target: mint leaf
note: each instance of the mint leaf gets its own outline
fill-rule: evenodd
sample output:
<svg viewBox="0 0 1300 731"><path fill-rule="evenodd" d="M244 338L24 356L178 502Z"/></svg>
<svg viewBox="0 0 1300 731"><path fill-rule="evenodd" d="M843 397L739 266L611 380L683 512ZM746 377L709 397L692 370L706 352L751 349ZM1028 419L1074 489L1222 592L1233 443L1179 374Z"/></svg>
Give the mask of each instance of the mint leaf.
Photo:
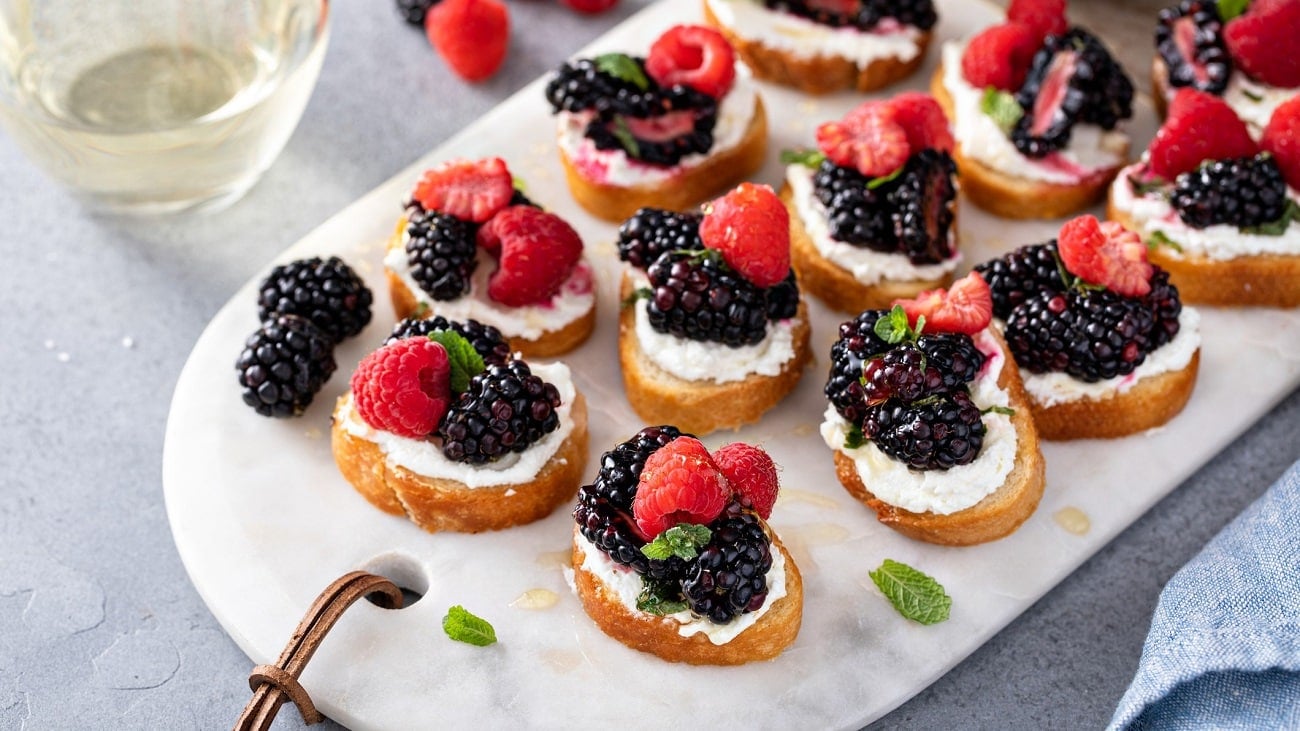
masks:
<svg viewBox="0 0 1300 731"><path fill-rule="evenodd" d="M649 577L643 577L643 588L637 599L637 609L644 612L658 616L665 616L686 610L689 605L680 598L680 584L676 588L666 581L658 581Z"/></svg>
<svg viewBox="0 0 1300 731"><path fill-rule="evenodd" d="M981 111L992 119L1005 134L1009 135L1025 112L1012 94L1000 90L990 85L985 90L981 100Z"/></svg>
<svg viewBox="0 0 1300 731"><path fill-rule="evenodd" d="M649 82L640 65L629 55L621 53L608 53L596 57L594 60L597 70L620 80L633 84L639 89L645 91L649 86Z"/></svg>
<svg viewBox="0 0 1300 731"><path fill-rule="evenodd" d="M1250 0L1219 0L1217 9L1222 21L1225 23L1243 14L1249 4Z"/></svg>
<svg viewBox="0 0 1300 731"><path fill-rule="evenodd" d="M885 316L877 320L874 326L874 331L876 335L890 344L897 344L910 337L914 337L914 333L909 325L907 316L901 305L894 305L891 311Z"/></svg>
<svg viewBox="0 0 1300 731"><path fill-rule="evenodd" d="M866 187L871 190L879 188L897 179L905 169L906 165L904 164L889 174L868 180Z"/></svg>
<svg viewBox="0 0 1300 731"><path fill-rule="evenodd" d="M442 345L447 353L450 366L450 381L452 392L459 394L467 389L471 378L485 369L484 361L466 338L451 330L438 330L429 334L429 339Z"/></svg>
<svg viewBox="0 0 1300 731"><path fill-rule="evenodd" d="M1258 103L1263 101L1265 97L1248 89L1243 87L1241 90L1242 95L1254 102Z"/></svg>
<svg viewBox="0 0 1300 731"><path fill-rule="evenodd" d="M1293 199L1289 199L1283 213L1277 220L1254 226L1241 229L1244 233L1269 236L1279 236L1285 234L1292 222L1300 222L1300 206Z"/></svg>
<svg viewBox="0 0 1300 731"><path fill-rule="evenodd" d="M795 150L782 150L780 154L780 162L786 165L797 164L816 169L825 159L825 154L817 150L797 149Z"/></svg>
<svg viewBox="0 0 1300 731"><path fill-rule="evenodd" d="M980 411L981 415L993 413L1009 416L1014 416L1015 412L1012 408L994 405Z"/></svg>
<svg viewBox="0 0 1300 731"><path fill-rule="evenodd" d="M1155 193L1164 196L1169 183L1158 176L1150 178L1146 180L1142 180L1134 176L1128 176L1128 180L1135 195L1142 197Z"/></svg>
<svg viewBox="0 0 1300 731"><path fill-rule="evenodd" d="M1156 230L1147 238L1146 242L1149 252L1160 246L1165 246L1180 252L1182 251L1182 247L1170 238L1162 231Z"/></svg>
<svg viewBox="0 0 1300 731"><path fill-rule="evenodd" d="M851 450L862 447L867 441L865 436L859 425L852 425L848 431L845 438L844 447Z"/></svg>
<svg viewBox="0 0 1300 731"><path fill-rule="evenodd" d="M520 176L512 176L512 185L513 189L522 193L526 194L526 182Z"/></svg>
<svg viewBox="0 0 1300 731"><path fill-rule="evenodd" d="M687 560L695 558L701 548L707 544L711 536L711 531L704 525L682 523L661 533L651 542L641 547L641 552L649 558L661 560L674 556Z"/></svg>
<svg viewBox="0 0 1300 731"><path fill-rule="evenodd" d="M634 305L639 299L649 299L653 294L653 290L648 287L641 287L635 289L625 298L621 302L621 307L629 307Z"/></svg>
<svg viewBox="0 0 1300 731"><path fill-rule="evenodd" d="M630 157L639 158L639 144L630 129L624 117L619 115L614 117L614 126L611 132Z"/></svg>
<svg viewBox="0 0 1300 731"><path fill-rule="evenodd" d="M493 626L485 620L469 612L459 605L450 607L447 614L443 619L443 628L448 637L454 640L481 647L491 645L497 641Z"/></svg>
<svg viewBox="0 0 1300 731"><path fill-rule="evenodd" d="M952 601L943 588L935 579L905 564L886 558L879 568L869 573L872 580L899 613L906 618L927 625L948 620Z"/></svg>

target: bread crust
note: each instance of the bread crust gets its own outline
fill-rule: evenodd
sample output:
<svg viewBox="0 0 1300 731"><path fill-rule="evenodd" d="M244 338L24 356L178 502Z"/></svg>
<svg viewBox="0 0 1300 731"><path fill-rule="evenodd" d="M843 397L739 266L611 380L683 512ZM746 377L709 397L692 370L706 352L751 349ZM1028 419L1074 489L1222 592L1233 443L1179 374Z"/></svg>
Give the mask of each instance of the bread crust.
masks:
<svg viewBox="0 0 1300 731"><path fill-rule="evenodd" d="M810 326L805 302L801 298L793 334L793 355L775 376L752 374L742 380L723 383L684 380L664 371L643 352L635 333L635 305L622 307L619 319L618 349L625 391L631 405L641 419L649 424L674 424L685 432L701 435L720 429L735 429L744 424L756 422L795 388L805 367L810 361ZM624 271L620 289L620 301L626 300L633 292L631 275Z"/></svg>
<svg viewBox="0 0 1300 731"><path fill-rule="evenodd" d="M794 203L792 191L788 183L783 185L779 195L789 212L792 264L796 270L801 288L817 297L833 309L854 315L868 309L888 309L895 299L914 297L923 290L947 287L953 279L950 272L937 279L902 281L883 280L873 285L862 284L850 272L822 256L814 244Z"/></svg>
<svg viewBox="0 0 1300 731"><path fill-rule="evenodd" d="M588 440L587 411L584 396L578 392L571 407L572 430L560 447L533 480L526 483L473 488L454 480L426 477L389 463L377 443L349 434L343 427L344 415L341 411L348 401L348 396L341 397L336 405L331 433L333 455L342 474L372 505L390 514L406 516L428 532L450 531L470 533L502 529L539 520L573 498L581 482L587 459Z"/></svg>
<svg viewBox="0 0 1300 731"><path fill-rule="evenodd" d="M1041 499L1045 484L1045 463L1040 448L1039 435L1019 372L1001 336L990 330L1001 346L1005 359L999 378L999 386L1008 392L1010 405L1014 412L1010 417L1017 436L1017 448L1014 467L1001 487L971 507L946 515L929 512L918 513L894 506L875 497L858 471L855 462L840 449L834 451L836 474L849 493L875 511L880 522L913 539L941 545L958 546L973 545L999 539L1013 532L1032 515Z"/></svg>
<svg viewBox="0 0 1300 731"><path fill-rule="evenodd" d="M1086 209L1102 201L1110 184L1123 167L1125 162L1100 171L1079 182L1067 185L1041 181L1007 175L965 155L959 140L952 153L958 168L962 191L973 203L1003 218L1018 219L1052 219L1064 217ZM944 68L940 65L931 80L931 92L950 120L955 118L953 101L943 82ZM1130 150L1126 146L1123 157L1126 161Z"/></svg>
<svg viewBox="0 0 1300 731"><path fill-rule="evenodd" d="M754 113L740 142L728 150L710 155L700 164L667 181L650 185L622 186L588 180L580 174L562 147L557 147L570 191L576 201L591 214L606 221L618 223L630 217L641 207L652 207L680 211L687 210L742 181L762 167L766 155L768 132L767 118L761 95L756 95Z"/></svg>
<svg viewBox="0 0 1300 731"><path fill-rule="evenodd" d="M765 524L774 550L779 550L785 558L786 596L776 600L765 614L727 644L715 645L702 633L685 636L678 634L678 623L672 619L629 610L600 578L583 568L585 555L577 540L578 533L575 525L572 557L575 588L586 612L604 633L633 649L655 655L667 661L701 665L737 665L774 658L795 640L801 626L803 599L803 582L799 571L787 549Z"/></svg>
<svg viewBox="0 0 1300 731"><path fill-rule="evenodd" d="M590 335L596 325L596 298L593 297L592 304L586 313L557 330L544 331L539 337L532 339L506 336L511 350L526 358L550 358L570 351L582 344ZM407 287L392 269L385 267L385 275L395 315L399 320L416 315L420 310L420 304L416 294ZM388 250L401 246L402 235L407 220L402 216L395 233L389 240L387 246ZM436 304L428 310L426 317L438 314Z"/></svg>
<svg viewBox="0 0 1300 731"><path fill-rule="evenodd" d="M1288 308L1300 306L1300 255L1262 254L1243 256L1220 260L1197 254L1174 254L1163 246L1157 246L1149 251L1149 261L1168 271L1183 302L1219 306L1262 306ZM1107 206L1107 218L1120 223L1129 229L1137 230L1131 214L1116 207L1112 193Z"/></svg>
<svg viewBox="0 0 1300 731"><path fill-rule="evenodd" d="M1168 101L1166 95L1168 91L1168 68L1160 54L1154 52L1151 72L1153 105L1159 118L1163 119L1167 114Z"/></svg>
<svg viewBox="0 0 1300 731"><path fill-rule="evenodd" d="M889 86L913 74L923 65L932 37L932 32L924 31L918 39L919 52L913 59L905 61L896 56L878 59L864 66L844 57L819 55L811 58L799 58L784 50L767 46L760 41L743 37L716 17L707 2L702 2L705 22L722 33L741 59L758 78L793 87L807 93L819 95L849 89L866 92Z"/></svg>

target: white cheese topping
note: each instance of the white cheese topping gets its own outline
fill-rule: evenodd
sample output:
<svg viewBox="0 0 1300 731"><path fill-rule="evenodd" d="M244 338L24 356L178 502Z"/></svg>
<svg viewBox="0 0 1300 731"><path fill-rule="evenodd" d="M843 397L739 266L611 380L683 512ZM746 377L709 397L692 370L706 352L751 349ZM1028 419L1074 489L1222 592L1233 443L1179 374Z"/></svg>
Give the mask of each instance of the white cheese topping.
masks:
<svg viewBox="0 0 1300 731"><path fill-rule="evenodd" d="M1101 400L1129 390L1141 379L1181 370L1186 367L1200 346L1199 314L1195 309L1184 306L1179 317L1180 330L1173 340L1149 354L1142 365L1129 374L1095 382L1082 381L1062 372L1032 373L1025 369L1021 371L1026 391L1035 401L1045 406L1086 399Z"/></svg>
<svg viewBox="0 0 1300 731"><path fill-rule="evenodd" d="M903 62L912 61L920 52L920 39L923 33L918 27L902 25L889 18L871 31L863 31L850 27L833 28L792 14L768 9L757 0L705 0L709 9L721 24L733 30L738 36L784 52L796 58L837 57L849 60L861 68L881 59L893 58Z"/></svg>
<svg viewBox="0 0 1300 731"><path fill-rule="evenodd" d="M1015 465L1018 437L1008 415L991 412L982 416L986 431L980 452L972 462L945 470L915 470L886 454L870 441L855 449L844 448L851 425L831 405L827 408L820 431L826 445L852 458L863 482L877 498L891 505L917 513L926 512L947 515L973 506L1002 486ZM973 403L982 410L993 406L1010 407L1009 393L997 385L1006 358L993 336L986 330L974 336L974 342L987 359L981 373L969 384Z"/></svg>
<svg viewBox="0 0 1300 731"><path fill-rule="evenodd" d="M555 386L563 402L556 410L560 426L521 452L511 452L488 464L472 465L447 459L436 442L405 437L371 427L354 408L350 392L341 409L344 430L351 435L375 443L386 456L386 463L392 467L401 467L417 475L459 481L469 488L497 487L531 482L558 451L573 429L571 410L576 393L568 366L558 363L529 364L532 373Z"/></svg>
<svg viewBox="0 0 1300 731"><path fill-rule="evenodd" d="M1244 256L1264 254L1300 255L1300 223L1292 222L1283 234L1276 236L1244 233L1235 226L1222 224L1196 229L1185 224L1164 196L1156 191L1141 197L1136 196L1128 179L1142 170L1144 163L1136 163L1121 171L1112 185L1112 202L1116 209L1125 212L1131 217L1136 231L1145 239L1159 231L1177 244L1184 254L1193 254L1216 260L1226 260ZM1180 258L1180 251L1168 246L1162 252L1173 258ZM1288 188L1288 195L1300 203L1300 191Z"/></svg>
<svg viewBox="0 0 1300 731"><path fill-rule="evenodd" d="M773 545L771 552L772 564L766 578L769 593L759 609L739 615L726 624L717 624L706 618L696 616L688 610L665 616L679 623L678 632L683 637L703 633L713 645L725 645L757 622L776 602L787 594L784 554ZM609 556L589 542L579 533L575 533L575 540L585 555L582 568L597 577L616 594L620 602L634 615L645 615L637 607L637 599L643 588L642 578L633 571L614 562Z"/></svg>
<svg viewBox="0 0 1300 731"><path fill-rule="evenodd" d="M816 196L813 183L814 171L803 165L795 164L787 167L786 178L790 186L796 210L808 235L819 254L837 266L850 272L857 281L864 285L873 285L883 281L912 281L940 279L944 274L954 271L961 260L961 253L957 250L950 259L936 264L914 265L905 254L881 252L849 244L832 238L830 233L826 208ZM956 240L956 225L949 230L950 244Z"/></svg>
<svg viewBox="0 0 1300 731"><path fill-rule="evenodd" d="M971 86L962 75L961 62L966 43L951 41L943 45L944 86L952 98L954 110L953 131L964 155L1002 173L1020 178L1058 184L1073 184L1101 171L1124 164L1128 137L1121 129L1107 131L1096 125L1084 123L1074 124L1066 149L1040 159L1032 159L1022 155L993 119L980 110L984 91Z"/></svg>

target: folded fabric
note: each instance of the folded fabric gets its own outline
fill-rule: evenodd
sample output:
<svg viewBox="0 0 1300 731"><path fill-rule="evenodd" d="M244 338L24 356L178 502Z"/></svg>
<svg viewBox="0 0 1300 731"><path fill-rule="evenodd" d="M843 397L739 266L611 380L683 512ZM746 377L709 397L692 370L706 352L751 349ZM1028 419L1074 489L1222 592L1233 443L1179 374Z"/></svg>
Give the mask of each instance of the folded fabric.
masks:
<svg viewBox="0 0 1300 731"><path fill-rule="evenodd" d="M1123 697L1110 724L1110 729L1234 729L1300 729L1300 465L1298 461L1259 499L1227 526L1191 561L1176 574L1162 591L1134 680Z"/></svg>

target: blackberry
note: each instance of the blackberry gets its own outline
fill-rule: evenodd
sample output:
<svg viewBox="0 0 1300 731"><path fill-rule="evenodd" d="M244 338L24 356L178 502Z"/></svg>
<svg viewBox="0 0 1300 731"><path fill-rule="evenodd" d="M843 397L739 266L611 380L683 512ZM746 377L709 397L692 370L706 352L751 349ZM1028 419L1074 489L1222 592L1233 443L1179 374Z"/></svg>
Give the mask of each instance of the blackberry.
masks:
<svg viewBox="0 0 1300 731"><path fill-rule="evenodd" d="M1244 228L1275 221L1284 214L1287 202L1287 185L1275 160L1268 153L1252 157L1212 161L1193 171L1178 175L1170 202L1185 224L1198 229L1221 224Z"/></svg>
<svg viewBox="0 0 1300 731"><path fill-rule="evenodd" d="M438 435L443 438L442 452L449 460L473 464L482 464L496 459L510 451L521 452L560 426L556 410L561 402L557 388L532 373L527 364L519 359L503 363L494 363L472 378L467 389L452 404L438 427Z"/></svg>
<svg viewBox="0 0 1300 731"><path fill-rule="evenodd" d="M412 26L423 28L426 16L431 7L436 4L439 0L396 0L396 5L399 12L405 21Z"/></svg>
<svg viewBox="0 0 1300 731"><path fill-rule="evenodd" d="M682 213L646 207L640 209L619 227L617 245L619 258L645 271L663 252L677 250L691 250L704 248L698 232L702 216L697 213Z"/></svg>
<svg viewBox="0 0 1300 731"><path fill-rule="evenodd" d="M942 387L942 379L936 368L929 367L924 353L914 346L897 346L880 356L867 361L863 368L863 392L868 405L875 405L893 398L908 402L920 399L926 392Z"/></svg>
<svg viewBox="0 0 1300 731"><path fill-rule="evenodd" d="M851 27L866 31L874 29L883 19L892 17L901 24L915 26L923 30L930 30L938 20L931 0L909 0L902 2L895 0L864 0L857 5L855 10L848 12L837 11L832 5L804 0L763 0L765 6L771 9L790 13L830 27Z"/></svg>
<svg viewBox="0 0 1300 731"><path fill-rule="evenodd" d="M412 276L424 292L436 300L450 300L458 298L470 290L471 277L477 265L476 228L472 223L435 211L427 211L413 204L407 211L408 218L406 252Z"/></svg>
<svg viewBox="0 0 1300 731"><path fill-rule="evenodd" d="M767 325L767 298L764 290L747 281L723 262L720 255L713 251L705 252L665 252L649 268L647 272L652 290L647 306L650 325L658 331L693 340L723 343L731 347L757 344L765 338Z"/></svg>
<svg viewBox="0 0 1300 731"><path fill-rule="evenodd" d="M875 13L881 18L891 17L897 20L900 24L914 26L922 30L929 30L937 23L938 17L931 0L862 0L863 12Z"/></svg>
<svg viewBox="0 0 1300 731"><path fill-rule="evenodd" d="M921 335L916 342L916 346L925 356L929 365L939 373L942 380L941 388L945 390L955 390L976 378L987 357L976 347L970 336L962 333L933 333Z"/></svg>
<svg viewBox="0 0 1300 731"><path fill-rule="evenodd" d="M1040 291L1064 292L1066 286L1061 277L1061 268L1055 239L1046 243L1023 246L998 258L974 266L991 289L994 316L1006 320L1013 309Z"/></svg>
<svg viewBox="0 0 1300 731"><path fill-rule="evenodd" d="M798 311L800 294L795 272L792 268L785 279L765 290L767 306L766 310L768 321L779 321L795 317Z"/></svg>
<svg viewBox="0 0 1300 731"><path fill-rule="evenodd" d="M562 64L547 84L545 94L554 112L564 111L575 112L590 110L610 109L636 116L648 116L654 109L655 98L653 80L649 89L643 90L635 84L599 70L594 59L583 58ZM633 61L644 71L644 58L633 57Z"/></svg>
<svg viewBox="0 0 1300 731"><path fill-rule="evenodd" d="M513 191L512 196L508 203L508 206L524 205L538 208L542 208L529 198L523 191L518 188L514 188Z"/></svg>
<svg viewBox="0 0 1300 731"><path fill-rule="evenodd" d="M722 515L709 526L712 532L709 542L691 562L681 585L683 594L693 613L719 624L727 623L740 614L757 610L765 601L768 591L766 577L772 565L771 542L756 514L740 501L732 501Z"/></svg>
<svg viewBox="0 0 1300 731"><path fill-rule="evenodd" d="M1105 289L1061 292L1042 291L1013 311L1007 319L1006 338L1017 364L1035 373L1062 371L1082 380L1092 382L1130 373L1141 364L1152 349L1152 333L1156 316L1145 300L1126 298Z"/></svg>
<svg viewBox="0 0 1300 731"><path fill-rule="evenodd" d="M1181 300L1177 289L1169 280L1169 272L1155 266L1155 271L1150 281L1151 291L1141 299L1153 314L1154 322L1150 338L1150 349L1154 350L1172 340L1180 330L1179 318L1182 308Z"/></svg>
<svg viewBox="0 0 1300 731"><path fill-rule="evenodd" d="M1010 135L1020 153L1032 158L1040 158L1067 146L1074 124L1081 122L1096 124L1107 130L1114 129L1120 120L1132 117L1133 84L1101 42L1089 32L1080 28L1072 28L1063 35L1049 36L1035 56L1025 82L1017 94L1017 100L1024 112ZM1053 90L1061 86L1058 99L1039 99L1043 89Z"/></svg>
<svg viewBox="0 0 1300 731"><path fill-rule="evenodd" d="M682 84L653 91L651 111L633 114L612 109L599 112L586 126L584 134L599 150L622 150L630 158L651 164L668 166L677 165L685 156L707 153L713 146L713 131L717 122L717 99ZM676 135L668 135L657 129L654 139L638 136L633 130L635 121L655 117L665 124L670 118L679 128ZM670 114L689 116L666 117Z"/></svg>
<svg viewBox="0 0 1300 731"><path fill-rule="evenodd" d="M885 453L917 470L944 470L973 461L980 451L986 430L979 411L965 389L948 392L933 394L910 404L895 398L870 410L863 424L863 432Z"/></svg>
<svg viewBox="0 0 1300 731"><path fill-rule="evenodd" d="M326 260L316 257L296 261L275 267L259 286L258 303L259 320L265 321L276 315L289 314L305 317L330 335L336 342L357 335L369 323L371 316L372 293L352 269L338 257L333 256Z"/></svg>
<svg viewBox="0 0 1300 731"><path fill-rule="evenodd" d="M840 415L852 424L860 426L866 415L867 407L865 393L861 383L864 363L874 356L883 354L891 350L892 346L876 335L874 329L877 320L888 313L880 310L866 310L854 319L843 323L839 326L838 338L831 348L830 357L831 364L828 379L824 387L824 393Z"/></svg>
<svg viewBox="0 0 1300 731"><path fill-rule="evenodd" d="M853 168L837 165L825 159L819 166L813 177L814 193L826 208L829 232L834 239L854 246L890 253L897 251L898 244L888 206L888 185L874 189L867 188L868 178Z"/></svg>
<svg viewBox="0 0 1300 731"><path fill-rule="evenodd" d="M918 265L939 263L954 255L948 233L953 223L956 192L952 177L957 173L955 163L946 151L926 149L909 157L902 173L888 193L891 221L900 250L908 256L910 262Z"/></svg>
<svg viewBox="0 0 1300 731"><path fill-rule="evenodd" d="M1214 0L1182 0L1177 6L1165 8L1159 13L1155 36L1156 49L1168 69L1168 83L1170 87L1190 87L1216 95L1222 95L1226 88L1233 69L1232 63L1223 34L1223 23Z"/></svg>
<svg viewBox="0 0 1300 731"><path fill-rule="evenodd" d="M578 502L573 514L580 533L617 563L628 566L639 574L662 580L679 580L685 574L686 562L678 557L662 560L651 560L639 550L646 542L633 518L632 505L641 472L647 459L656 450L684 434L672 426L651 426L644 429L601 456L599 470L592 484L582 486L579 491Z"/></svg>
<svg viewBox="0 0 1300 731"><path fill-rule="evenodd" d="M504 364L511 356L510 344L497 328L472 319L462 322L449 320L441 316L435 316L427 319L406 318L396 324L392 332L382 344L387 345L402 339L413 337L426 337L433 332L441 330L451 330L465 338L483 359L486 364Z"/></svg>
<svg viewBox="0 0 1300 731"><path fill-rule="evenodd" d="M264 416L287 417L300 415L311 403L315 395L337 368L332 352L335 343L327 333L303 317L289 314L276 316L268 320L248 338L235 364L244 402Z"/></svg>

